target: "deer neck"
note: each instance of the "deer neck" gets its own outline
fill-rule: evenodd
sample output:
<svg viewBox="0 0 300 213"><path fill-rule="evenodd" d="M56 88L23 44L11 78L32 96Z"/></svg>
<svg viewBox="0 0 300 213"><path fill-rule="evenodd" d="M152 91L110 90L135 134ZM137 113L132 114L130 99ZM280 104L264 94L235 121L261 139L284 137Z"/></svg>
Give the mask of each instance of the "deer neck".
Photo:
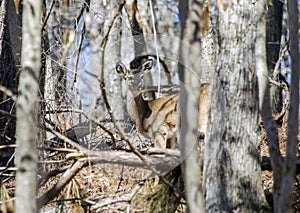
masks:
<svg viewBox="0 0 300 213"><path fill-rule="evenodd" d="M143 123L144 119L149 117L151 113L151 111L149 107L148 102L143 99L142 94L140 94L134 97L132 96L128 96L127 105L128 113L130 117L135 124L138 131L142 133L145 133L146 131L143 125Z"/></svg>

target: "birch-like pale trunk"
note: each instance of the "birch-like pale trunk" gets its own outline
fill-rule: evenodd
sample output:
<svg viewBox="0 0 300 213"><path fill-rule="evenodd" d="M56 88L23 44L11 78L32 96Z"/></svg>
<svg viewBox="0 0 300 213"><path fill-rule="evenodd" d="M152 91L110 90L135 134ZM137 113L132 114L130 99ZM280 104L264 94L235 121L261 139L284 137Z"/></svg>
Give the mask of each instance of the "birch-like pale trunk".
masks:
<svg viewBox="0 0 300 213"><path fill-rule="evenodd" d="M37 150L36 143L38 130L36 123L37 119L36 118L38 106L38 96L39 82L38 82L41 65L41 7L42 1L38 0L25 0L23 3L23 24L22 28L23 32L22 45L22 58L21 62L22 68L18 91L19 94L16 107L17 115L17 140L16 163L17 167L16 182L16 190L15 194L16 198L15 205L15 212L20 213L26 212L27 213L35 213L37 210L36 204L37 172Z"/></svg>
<svg viewBox="0 0 300 213"><path fill-rule="evenodd" d="M180 98L179 102L180 114L179 137L179 145L183 162L181 167L185 186L185 191L187 202L188 212L205 212L203 192L202 170L200 164L198 145L197 142L199 118L198 103L200 92L202 68L201 53L201 39L204 31L201 27L201 19L205 10L204 3L206 1L198 0L188 2L180 1L179 7L181 20L181 39L178 68L180 83Z"/></svg>

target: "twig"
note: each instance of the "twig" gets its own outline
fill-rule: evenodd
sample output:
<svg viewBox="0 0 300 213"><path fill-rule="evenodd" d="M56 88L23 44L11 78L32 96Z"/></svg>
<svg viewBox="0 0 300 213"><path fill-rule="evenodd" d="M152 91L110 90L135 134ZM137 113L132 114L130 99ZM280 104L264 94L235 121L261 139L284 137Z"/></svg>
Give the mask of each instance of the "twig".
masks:
<svg viewBox="0 0 300 213"><path fill-rule="evenodd" d="M2 149L11 148L15 148L18 146L15 144L9 144L5 145L0 145L0 151Z"/></svg>
<svg viewBox="0 0 300 213"><path fill-rule="evenodd" d="M116 194L118 192L121 186L121 184L123 180L124 166L123 164L122 166L120 174L121 172L120 177L120 178L118 182L118 187L117 185Z"/></svg>
<svg viewBox="0 0 300 213"><path fill-rule="evenodd" d="M104 126L99 122L93 118L89 116L81 110L75 109L69 108L71 109L54 110L46 111L45 114L60 113L70 112L79 113L85 117L88 120L92 122L92 124L96 124L98 126L108 134L111 139L113 144L115 144L115 138L112 132L110 131ZM77 126L75 126L65 132L73 131L71 130L78 127Z"/></svg>
<svg viewBox="0 0 300 213"><path fill-rule="evenodd" d="M285 84L282 84L276 80L273 80L270 76L269 78L269 82L278 87L283 88L285 87Z"/></svg>
<svg viewBox="0 0 300 213"><path fill-rule="evenodd" d="M5 25L6 9L7 8L6 5L7 4L6 0L3 0L1 3L1 11L0 15L1 13L0 20L0 57L3 51L2 50L2 45L4 41L4 31Z"/></svg>
<svg viewBox="0 0 300 213"><path fill-rule="evenodd" d="M285 98L283 106L281 112L275 117L277 117L276 121L280 120L286 113L289 108L290 104L290 91L289 86L286 80L284 78L283 82L285 83L281 83L269 77L269 82L283 89L284 89L285 93Z"/></svg>
<svg viewBox="0 0 300 213"><path fill-rule="evenodd" d="M14 94L11 90L4 86L0 85L0 91L1 91L5 94L12 98L13 101L16 101L17 97L18 96Z"/></svg>
<svg viewBox="0 0 300 213"><path fill-rule="evenodd" d="M13 114L0 109L0 114L2 114L11 118L16 119L16 116Z"/></svg>
<svg viewBox="0 0 300 213"><path fill-rule="evenodd" d="M17 117L12 118L14 117L9 116L5 125L3 132L2 131L3 137L7 136L7 131L9 131L10 124L14 118L15 120L16 118ZM13 102L9 113L12 114L13 114L13 113L15 110L15 106L16 102Z"/></svg>
<svg viewBox="0 0 300 213"><path fill-rule="evenodd" d="M91 207L91 210L94 211L99 212L100 208L102 208L109 205L122 202L131 202L134 197L144 184L145 181L144 180L147 180L150 176L152 174L148 174L146 178L142 181L138 184L135 187L129 194L124 194L117 197L108 198L104 199L102 199L96 203Z"/></svg>
<svg viewBox="0 0 300 213"><path fill-rule="evenodd" d="M78 150L66 148L60 148L46 147L38 147L38 150L46 151L50 151L65 152L75 152ZM49 140L48 140L47 142L53 142Z"/></svg>
<svg viewBox="0 0 300 213"><path fill-rule="evenodd" d="M282 51L279 58L278 59L276 63L274 68L273 75L272 79L275 81L277 81L280 71L280 69L279 69L281 61L284 59L285 55L288 50L288 44L287 44Z"/></svg>
<svg viewBox="0 0 300 213"><path fill-rule="evenodd" d="M49 10L49 11L45 18L42 28L42 32L43 32L45 28L49 18L52 12L53 8L55 4L55 1L57 0L52 0Z"/></svg>
<svg viewBox="0 0 300 213"><path fill-rule="evenodd" d="M55 135L59 138L63 140L65 142L69 144L75 148L81 151L83 150L87 150L85 148L81 146L77 143L67 137L61 133L49 128L46 128L47 130Z"/></svg>
<svg viewBox="0 0 300 213"><path fill-rule="evenodd" d="M48 172L41 177L38 181L38 186L40 187L44 185L50 178L64 172L71 167L69 166L71 165L67 166L53 170L49 172Z"/></svg>
<svg viewBox="0 0 300 213"><path fill-rule="evenodd" d="M37 161L39 164L59 164L64 163L69 159L63 159L61 160L51 160Z"/></svg>
<svg viewBox="0 0 300 213"><path fill-rule="evenodd" d="M74 70L74 75L71 85L75 86L73 85L76 83L77 79L77 72L79 60L82 47L83 41L83 37L85 32L85 28L86 28L85 22L83 22L83 27L82 32L80 38L78 50L78 54L77 52L75 61Z"/></svg>
<svg viewBox="0 0 300 213"><path fill-rule="evenodd" d="M2 172L7 171L17 171L17 168L15 167L0 167L0 171Z"/></svg>

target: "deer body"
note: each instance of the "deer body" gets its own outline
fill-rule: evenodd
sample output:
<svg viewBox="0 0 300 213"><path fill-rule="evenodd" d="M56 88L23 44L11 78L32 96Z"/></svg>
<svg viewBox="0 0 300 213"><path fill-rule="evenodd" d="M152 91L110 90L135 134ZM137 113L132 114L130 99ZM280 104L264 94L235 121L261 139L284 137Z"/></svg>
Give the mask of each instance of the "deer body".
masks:
<svg viewBox="0 0 300 213"><path fill-rule="evenodd" d="M127 70L125 66L121 63L116 64L116 70L123 78L126 82L128 91L127 100L127 108L129 116L135 124L138 131L145 136L154 140L155 146L158 148L175 148L176 144L176 129L179 94L174 94L148 101L144 100L142 93L140 91L143 87L143 77L144 73L152 68L153 63L151 59L147 59L145 63L140 63L144 61L134 61L136 68L131 64L131 69ZM201 88L200 93L200 106L199 111L200 115L199 124L199 131L205 133L208 119L209 100L208 97L208 85L204 84Z"/></svg>

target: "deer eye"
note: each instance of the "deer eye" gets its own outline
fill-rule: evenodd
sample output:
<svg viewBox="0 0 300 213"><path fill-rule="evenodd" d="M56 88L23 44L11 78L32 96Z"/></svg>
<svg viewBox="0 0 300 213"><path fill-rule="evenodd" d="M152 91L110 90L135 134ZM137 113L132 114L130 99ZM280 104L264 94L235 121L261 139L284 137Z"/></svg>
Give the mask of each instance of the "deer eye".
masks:
<svg viewBox="0 0 300 213"><path fill-rule="evenodd" d="M144 84L141 82L138 84L138 89L141 90L145 88Z"/></svg>

